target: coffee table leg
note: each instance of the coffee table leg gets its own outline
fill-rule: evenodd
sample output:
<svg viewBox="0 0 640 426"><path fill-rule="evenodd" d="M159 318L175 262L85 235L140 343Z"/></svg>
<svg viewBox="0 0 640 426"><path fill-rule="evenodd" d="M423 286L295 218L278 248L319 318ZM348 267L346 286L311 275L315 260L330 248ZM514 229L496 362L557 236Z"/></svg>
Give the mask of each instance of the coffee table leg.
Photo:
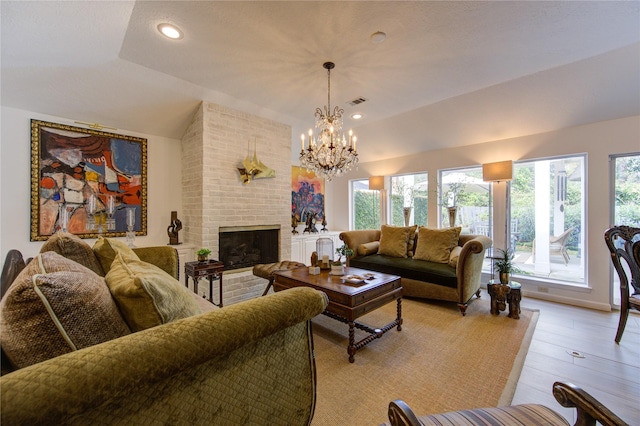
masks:
<svg viewBox="0 0 640 426"><path fill-rule="evenodd" d="M397 321L398 325L397 326L397 330L400 331L402 330L402 325L403 321L402 316L402 308L401 301L402 303L402 298L398 298L397 301Z"/></svg>
<svg viewBox="0 0 640 426"><path fill-rule="evenodd" d="M355 359L355 354L357 350L356 346L355 345L355 326L354 321L350 321L348 322L349 330L349 342L347 350L349 357L349 361L350 363L354 363Z"/></svg>

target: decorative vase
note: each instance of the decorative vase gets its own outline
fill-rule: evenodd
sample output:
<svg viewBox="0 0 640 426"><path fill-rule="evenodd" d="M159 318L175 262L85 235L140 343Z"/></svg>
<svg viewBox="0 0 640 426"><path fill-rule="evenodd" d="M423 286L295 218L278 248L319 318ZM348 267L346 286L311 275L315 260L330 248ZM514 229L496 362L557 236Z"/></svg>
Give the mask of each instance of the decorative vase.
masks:
<svg viewBox="0 0 640 426"><path fill-rule="evenodd" d="M403 207L403 211L405 226L409 226L409 224L411 213L412 207Z"/></svg>
<svg viewBox="0 0 640 426"><path fill-rule="evenodd" d="M510 280L510 273L506 272L500 272L499 277L501 285L502 284L509 284Z"/></svg>
<svg viewBox="0 0 640 426"><path fill-rule="evenodd" d="M340 276L344 275L344 264L340 264L338 265L332 264L331 267L331 275L335 275Z"/></svg>
<svg viewBox="0 0 640 426"><path fill-rule="evenodd" d="M457 206L447 207L448 212L449 220L450 227L454 227L455 225L457 213Z"/></svg>
<svg viewBox="0 0 640 426"><path fill-rule="evenodd" d="M199 255L201 254L197 255L197 258L199 262L204 262L208 260L208 255Z"/></svg>

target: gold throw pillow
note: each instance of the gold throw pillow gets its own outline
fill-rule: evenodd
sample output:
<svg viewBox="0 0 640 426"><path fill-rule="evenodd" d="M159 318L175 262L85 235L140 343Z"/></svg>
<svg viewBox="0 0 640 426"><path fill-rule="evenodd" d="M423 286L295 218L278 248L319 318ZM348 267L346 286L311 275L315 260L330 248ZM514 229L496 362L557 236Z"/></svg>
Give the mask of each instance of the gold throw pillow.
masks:
<svg viewBox="0 0 640 426"><path fill-rule="evenodd" d="M117 251L121 253L125 259L130 258L139 259L136 253L124 242L111 238L103 238L101 235L94 244L93 249L95 256L99 261L105 274L109 272L112 263L116 256Z"/></svg>
<svg viewBox="0 0 640 426"><path fill-rule="evenodd" d="M458 241L461 230L461 227L437 229L422 227L418 231L418 241L416 251L413 258L417 260L425 260L440 263L449 263L451 252L454 247L458 245Z"/></svg>
<svg viewBox="0 0 640 426"><path fill-rule="evenodd" d="M400 257L407 258L408 245L410 238L415 232L417 226L403 227L399 227L387 225L382 225L381 231L380 246L378 250L378 254L386 255L394 257Z"/></svg>
<svg viewBox="0 0 640 426"><path fill-rule="evenodd" d="M200 314L201 310L195 301L190 291L174 278L158 267L134 258L126 258L118 252L105 278L110 291L124 318L132 331L139 331L176 320Z"/></svg>

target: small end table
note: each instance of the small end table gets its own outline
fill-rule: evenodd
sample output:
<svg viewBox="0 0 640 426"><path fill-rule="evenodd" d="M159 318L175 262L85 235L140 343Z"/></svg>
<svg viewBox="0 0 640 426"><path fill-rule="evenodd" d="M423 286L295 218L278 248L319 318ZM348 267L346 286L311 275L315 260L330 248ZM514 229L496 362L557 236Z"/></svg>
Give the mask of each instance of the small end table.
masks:
<svg viewBox="0 0 640 426"><path fill-rule="evenodd" d="M193 279L194 285L193 289L196 294L198 293L198 281L202 278L208 278L209 282L209 302L223 308L223 276L224 264L220 261L209 259L211 260L203 261L185 262L185 284L188 289L189 276ZM216 304L213 300L213 280L219 280L219 303Z"/></svg>
<svg viewBox="0 0 640 426"><path fill-rule="evenodd" d="M491 313L495 315L499 315L500 311L505 310L506 306L505 306L499 302L508 303L509 307L509 317L515 319L519 319L519 315L521 312L520 306L521 298L521 284L515 281L511 281L506 285L509 288L507 294L501 294L505 290L500 291L498 286L506 286L497 280L490 280L487 285L487 289L491 299Z"/></svg>

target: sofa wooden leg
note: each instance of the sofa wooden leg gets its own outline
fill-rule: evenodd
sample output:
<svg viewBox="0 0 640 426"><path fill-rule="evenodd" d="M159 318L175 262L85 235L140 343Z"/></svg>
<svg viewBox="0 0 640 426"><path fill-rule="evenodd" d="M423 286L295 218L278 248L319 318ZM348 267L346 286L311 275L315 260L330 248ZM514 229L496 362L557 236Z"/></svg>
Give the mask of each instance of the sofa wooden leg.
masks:
<svg viewBox="0 0 640 426"><path fill-rule="evenodd" d="M477 298L481 298L481 289L478 289L475 294Z"/></svg>
<svg viewBox="0 0 640 426"><path fill-rule="evenodd" d="M466 314L466 311L468 306L465 302L465 304L459 303L458 306L463 316L467 315Z"/></svg>

